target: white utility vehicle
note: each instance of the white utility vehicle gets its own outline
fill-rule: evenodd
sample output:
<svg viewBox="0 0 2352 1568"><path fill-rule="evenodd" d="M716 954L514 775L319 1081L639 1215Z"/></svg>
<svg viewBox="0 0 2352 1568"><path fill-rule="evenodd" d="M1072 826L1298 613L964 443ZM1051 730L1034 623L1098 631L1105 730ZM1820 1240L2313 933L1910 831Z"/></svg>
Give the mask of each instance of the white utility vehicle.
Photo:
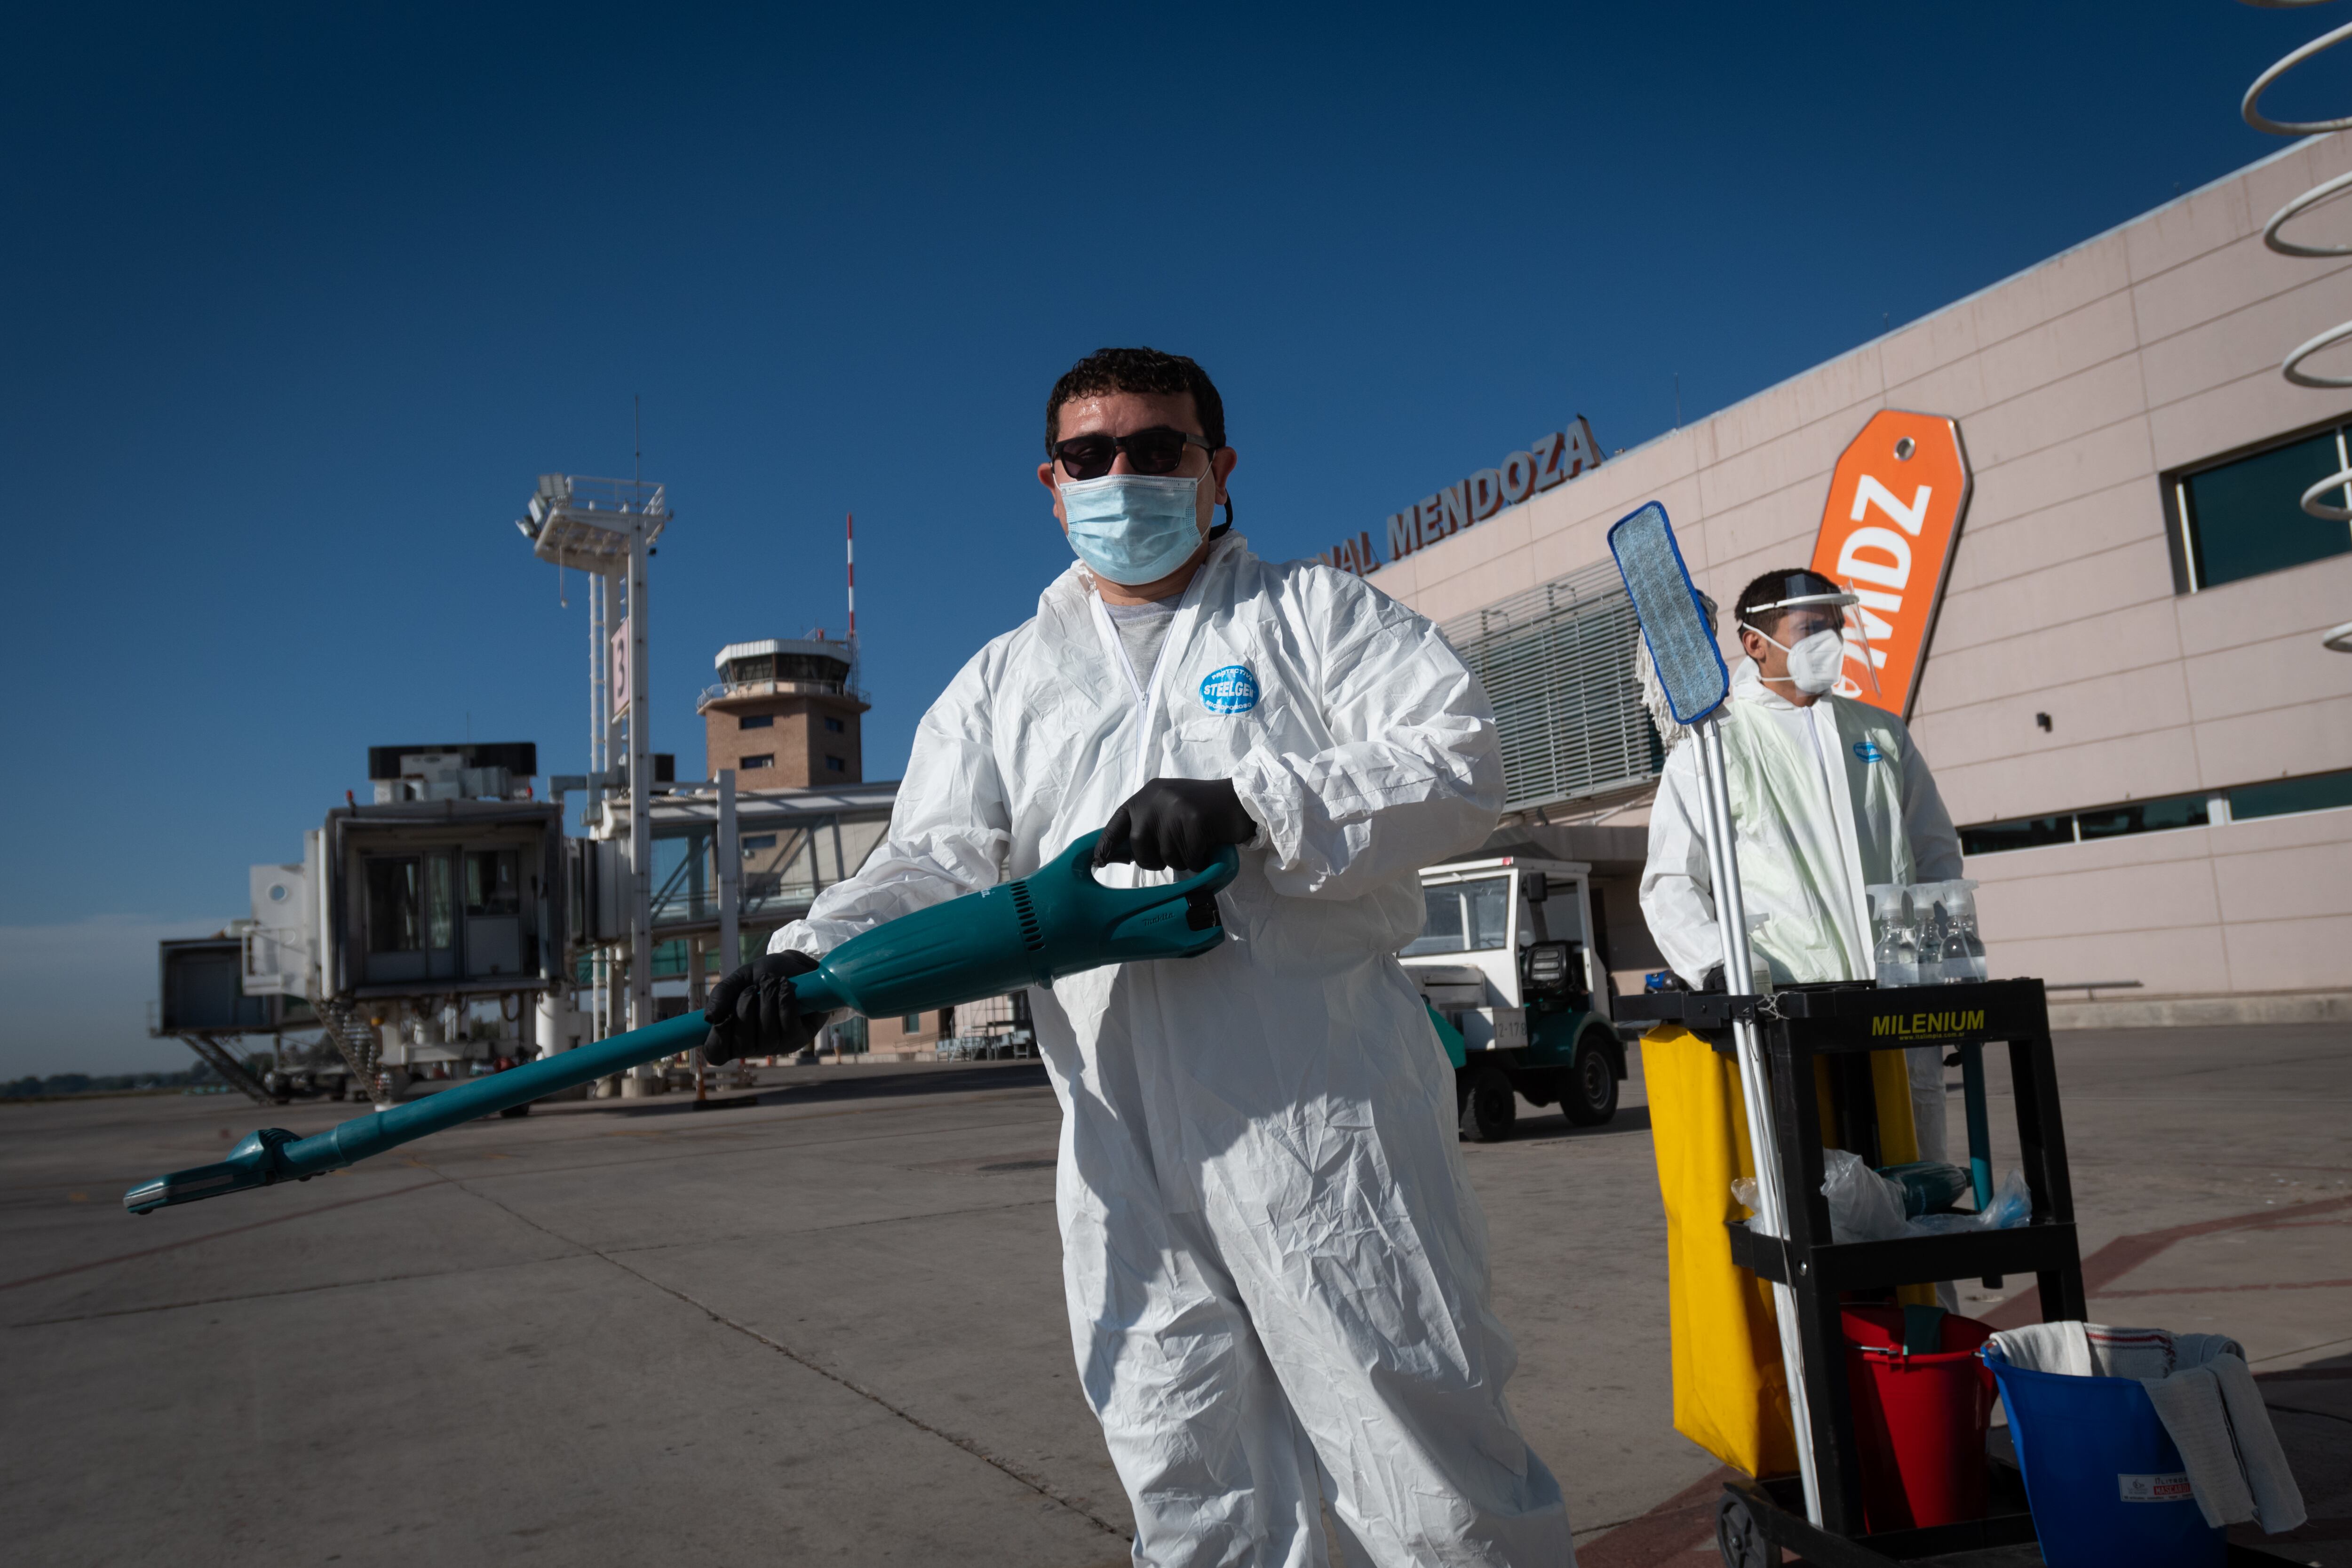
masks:
<svg viewBox="0 0 2352 1568"><path fill-rule="evenodd" d="M1518 1095L1539 1106L1558 1103L1571 1123L1593 1126L1612 1120L1627 1068L1625 1049L1612 1023L1608 977L1592 942L1588 866L1582 863L1508 857L1445 863L1421 872L1426 911L1423 933L1402 950L1401 960L1418 985L1455 1073L1463 1136L1486 1142L1511 1136Z"/></svg>

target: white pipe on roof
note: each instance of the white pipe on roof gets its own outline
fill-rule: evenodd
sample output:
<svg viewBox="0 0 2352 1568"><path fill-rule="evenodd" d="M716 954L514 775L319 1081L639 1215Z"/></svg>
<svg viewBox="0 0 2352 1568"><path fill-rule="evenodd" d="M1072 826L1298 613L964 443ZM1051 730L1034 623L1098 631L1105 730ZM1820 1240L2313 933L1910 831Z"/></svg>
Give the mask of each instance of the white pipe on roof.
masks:
<svg viewBox="0 0 2352 1568"><path fill-rule="evenodd" d="M771 655L803 655L829 658L846 663L851 659L851 645L845 642L819 639L779 639L772 638L726 645L714 658L714 668L722 669L733 659Z"/></svg>

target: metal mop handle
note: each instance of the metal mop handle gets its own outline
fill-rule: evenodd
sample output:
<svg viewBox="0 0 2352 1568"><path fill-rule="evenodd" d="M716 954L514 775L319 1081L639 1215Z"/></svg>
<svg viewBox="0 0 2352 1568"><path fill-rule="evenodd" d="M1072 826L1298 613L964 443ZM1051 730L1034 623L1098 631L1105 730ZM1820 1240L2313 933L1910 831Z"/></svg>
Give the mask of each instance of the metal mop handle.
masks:
<svg viewBox="0 0 2352 1568"><path fill-rule="evenodd" d="M1718 713L1709 713L1695 726L1702 762L1699 771L1727 992L1736 995L1755 994L1743 896L1738 874ZM1759 1200L1757 1222L1767 1235L1787 1237L1785 1194L1781 1190L1774 1119L1758 1030L1752 1017L1738 1017L1732 1024ZM1818 1527L1822 1516L1793 1290L1787 1282L1775 1281L1771 1288L1808 1520Z"/></svg>
<svg viewBox="0 0 2352 1568"><path fill-rule="evenodd" d="M1719 727L1721 706L1729 698L1729 673L1663 507L1653 500L1611 526L1607 539L1640 623L1643 642L1675 721L1694 728L1703 761L1699 773L1726 984L1734 996L1755 994ZM1747 1016L1733 1021L1744 1108L1759 1190L1758 1219L1765 1235L1786 1236L1786 1206L1780 1187L1771 1108L1755 1021ZM1774 1283L1773 1297L1808 1517L1817 1526L1822 1515L1793 1291L1787 1283Z"/></svg>

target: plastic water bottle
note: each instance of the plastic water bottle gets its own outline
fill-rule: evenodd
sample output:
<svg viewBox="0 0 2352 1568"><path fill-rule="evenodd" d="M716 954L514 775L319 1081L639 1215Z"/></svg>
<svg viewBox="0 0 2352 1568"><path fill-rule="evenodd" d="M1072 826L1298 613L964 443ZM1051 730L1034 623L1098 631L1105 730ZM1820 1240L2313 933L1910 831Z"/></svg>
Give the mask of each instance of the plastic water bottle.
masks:
<svg viewBox="0 0 2352 1568"><path fill-rule="evenodd" d="M1921 921L1916 945L1916 984L1940 984L1947 978L1945 963L1946 949L1943 910L1940 903L1930 903L1927 914Z"/></svg>
<svg viewBox="0 0 2352 1568"><path fill-rule="evenodd" d="M1947 983L1980 982L1989 978L1989 967L1983 945L1975 930L1975 921L1972 913L1955 914L1951 931L1946 941L1945 965Z"/></svg>
<svg viewBox="0 0 2352 1568"><path fill-rule="evenodd" d="M1978 931L1978 921L1972 895L1977 883L1967 879L1955 879L1946 883L1947 905L1951 916L1951 929L1947 940L1945 960L1947 983L1979 982L1990 979L1986 952Z"/></svg>
<svg viewBox="0 0 2352 1568"><path fill-rule="evenodd" d="M1876 984L1882 988L1916 985L1919 982L1916 947L1906 922L1902 907L1897 905L1888 910L1884 932L1878 940L1874 955Z"/></svg>
<svg viewBox="0 0 2352 1568"><path fill-rule="evenodd" d="M1948 942L1946 963L1948 983L1979 982L1989 978L1989 968L1982 943L1964 924ZM1957 946L1959 955L1956 959L1953 950Z"/></svg>

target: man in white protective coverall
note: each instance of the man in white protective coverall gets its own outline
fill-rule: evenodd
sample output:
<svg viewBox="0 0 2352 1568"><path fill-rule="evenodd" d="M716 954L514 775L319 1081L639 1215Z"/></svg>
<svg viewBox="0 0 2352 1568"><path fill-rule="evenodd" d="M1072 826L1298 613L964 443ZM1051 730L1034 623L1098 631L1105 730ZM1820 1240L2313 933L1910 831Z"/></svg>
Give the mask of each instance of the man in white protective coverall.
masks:
<svg viewBox="0 0 2352 1568"><path fill-rule="evenodd" d="M1875 973L1867 886L1955 879L1962 873L1958 840L1931 774L1901 718L1832 691L1847 655L1843 609L1857 597L1811 571L1775 571L1754 579L1739 596L1737 616L1740 648L1721 723L1742 890L1750 921L1769 916L1751 934L1751 945L1778 985L1868 979ZM1721 989L1721 951L1706 849L1697 746L1678 744L1670 752L1652 813L1640 904L1654 939L1675 970L1699 989ZM1946 1159L1945 1078L1939 1047L1916 1047L1907 1052L1911 1102L1921 1159Z"/></svg>
<svg viewBox="0 0 2352 1568"><path fill-rule="evenodd" d="M1485 1224L1457 1151L1452 1069L1395 955L1423 924L1417 868L1476 847L1496 824L1503 786L1498 742L1483 689L1430 624L1354 575L1314 563L1265 563L1233 531L1225 484L1235 464L1215 387L1192 360L1139 349L1098 352L1054 387L1039 476L1078 561L1045 589L1032 619L984 646L921 720L886 843L713 994L711 1046L720 1058L796 1047L820 1022L795 1015L789 980L838 943L892 918L1028 873L1097 826L1107 882L1163 881L1239 845L1242 870L1218 899L1227 940L1204 957L1105 966L1028 993L1040 1046L1064 1113L1056 1184L1066 1296L1080 1379L1134 1509L1137 1564L1320 1567L1328 1560L1318 1505L1328 1496L1349 1563L1552 1566L1573 1563L1561 1490L1518 1430L1503 1396L1516 1352L1490 1305Z"/></svg>

